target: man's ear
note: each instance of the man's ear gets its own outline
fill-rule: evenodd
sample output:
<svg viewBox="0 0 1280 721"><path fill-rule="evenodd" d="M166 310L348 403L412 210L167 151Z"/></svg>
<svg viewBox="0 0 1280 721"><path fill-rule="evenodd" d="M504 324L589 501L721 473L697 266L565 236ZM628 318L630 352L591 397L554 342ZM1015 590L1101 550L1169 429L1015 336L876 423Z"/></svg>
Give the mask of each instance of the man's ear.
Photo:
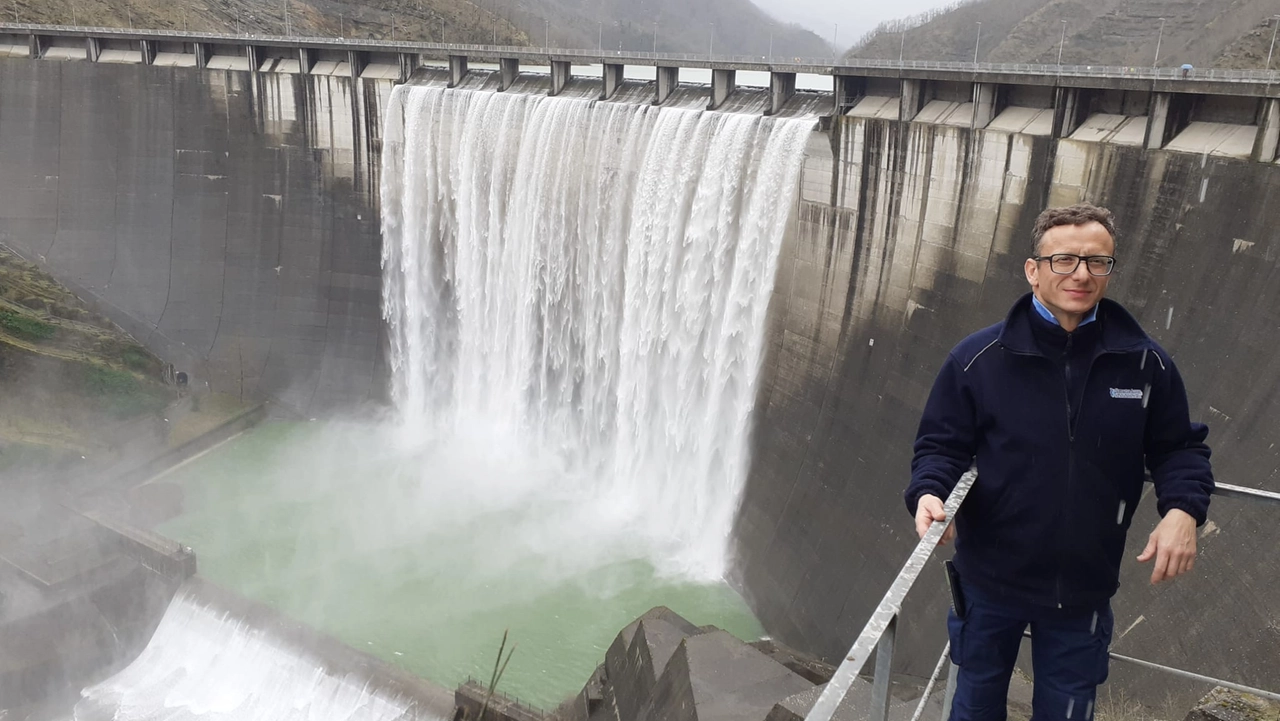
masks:
<svg viewBox="0 0 1280 721"><path fill-rule="evenodd" d="M1029 257L1024 264L1024 271L1026 279L1033 289L1035 288L1037 281L1038 263Z"/></svg>

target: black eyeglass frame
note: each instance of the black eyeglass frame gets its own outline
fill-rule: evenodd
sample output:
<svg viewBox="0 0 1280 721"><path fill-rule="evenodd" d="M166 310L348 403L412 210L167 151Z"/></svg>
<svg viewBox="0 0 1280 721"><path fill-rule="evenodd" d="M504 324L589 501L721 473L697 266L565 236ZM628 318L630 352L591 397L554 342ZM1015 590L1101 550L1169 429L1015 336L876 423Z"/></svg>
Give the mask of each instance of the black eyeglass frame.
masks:
<svg viewBox="0 0 1280 721"><path fill-rule="evenodd" d="M1045 256L1032 256L1032 260L1037 262L1049 261L1051 272L1060 275L1071 275L1077 271L1083 261L1087 270L1094 277L1107 277L1114 271L1116 260L1114 256L1098 255L1084 256L1066 253L1057 253ZM1074 257L1076 261L1069 272L1058 271L1054 266L1053 258ZM1109 263L1104 273L1095 273L1089 265L1089 261L1097 259L1106 259Z"/></svg>

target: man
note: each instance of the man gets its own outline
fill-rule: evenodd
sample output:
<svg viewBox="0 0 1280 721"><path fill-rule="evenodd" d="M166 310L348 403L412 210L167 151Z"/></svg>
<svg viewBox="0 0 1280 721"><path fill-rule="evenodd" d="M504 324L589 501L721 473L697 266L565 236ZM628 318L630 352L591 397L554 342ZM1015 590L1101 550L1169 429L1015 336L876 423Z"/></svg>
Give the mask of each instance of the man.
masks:
<svg viewBox="0 0 1280 721"><path fill-rule="evenodd" d="M1161 519L1138 561L1153 561L1152 584L1189 572L1194 564L1197 526L1204 522L1213 486L1206 426L1191 422L1184 385L1170 357L1120 304L1103 298L1115 261L1115 224L1110 211L1087 204L1047 210L1035 222L1032 257L1024 262L1031 292L1015 303L1004 321L969 336L950 352L935 382L920 422L906 501L921 537L933 522L945 520L943 502L962 474L976 463L978 478L942 542L956 536L955 564L964 601L948 618L951 660L960 667L951 720L1004 721L1007 689L1025 627L1031 627L1034 674L1033 719L1091 719L1097 685L1106 679L1113 620L1109 600L1116 593L1126 534L1143 489L1144 463L1153 478Z"/></svg>

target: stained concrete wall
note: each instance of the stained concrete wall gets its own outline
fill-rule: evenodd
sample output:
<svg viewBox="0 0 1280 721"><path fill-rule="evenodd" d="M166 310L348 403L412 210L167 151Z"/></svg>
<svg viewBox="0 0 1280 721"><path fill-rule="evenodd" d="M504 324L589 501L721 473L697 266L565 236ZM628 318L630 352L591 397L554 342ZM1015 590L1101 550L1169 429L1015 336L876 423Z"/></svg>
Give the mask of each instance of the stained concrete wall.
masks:
<svg viewBox="0 0 1280 721"><path fill-rule="evenodd" d="M349 76L307 75L0 58L0 241L47 267L56 277L97 301L128 331L201 384L232 393L261 394L305 414L361 403L380 394L380 235L377 198L381 109L393 86L390 80L352 80Z"/></svg>
<svg viewBox="0 0 1280 721"><path fill-rule="evenodd" d="M1014 299L1027 290L1022 268L1035 215L1046 205L1086 200L1112 207L1121 227L1118 268L1110 290L1174 356L1190 389L1193 417L1210 424L1216 474L1225 482L1280 491L1277 431L1280 427L1280 266L1280 166L1263 163L966 128L845 116L831 135L815 134L810 143L793 230L785 244L770 314L769 344L756 416L753 466L736 530L737 578L768 630L786 642L836 660L846 651L917 540L902 501L916 425L933 378L950 348L964 335L1001 319ZM1118 598L1115 651L1269 688L1280 687L1280 559L1266 510L1221 498L1213 503L1193 576L1152 589L1149 566L1127 561ZM902 669L925 675L942 651L947 598L939 562L909 599L900 641ZM1157 520L1150 497L1135 520L1128 554L1135 558ZM1144 688L1158 694L1177 685L1165 677Z"/></svg>
<svg viewBox="0 0 1280 721"><path fill-rule="evenodd" d="M829 134L814 134L771 308L769 344L756 420L755 459L736 533L737 579L772 635L836 660L861 627L914 541L900 498L918 416L933 375L948 350L963 334L997 320L1025 286L1020 272L1031 221L1044 204L1088 199L1116 209L1124 232L1113 290L1177 358L1191 390L1194 415L1210 423L1220 479L1277 490L1277 358L1276 212L1280 197L1277 165L1005 132L844 117ZM102 302L111 315L154 349L221 391L259 391L308 414L363 401L381 392L377 138L390 80L0 58L0 239ZM1215 503L1195 576L1153 591L1143 584L1147 568L1129 565L1117 606L1118 650L1260 685L1278 686L1277 562L1262 511L1225 499ZM902 632L903 667L918 672L929 669L942 645L941 619L946 605L940 574L934 574L908 603L912 619ZM1135 540L1155 521L1149 503L1135 523Z"/></svg>

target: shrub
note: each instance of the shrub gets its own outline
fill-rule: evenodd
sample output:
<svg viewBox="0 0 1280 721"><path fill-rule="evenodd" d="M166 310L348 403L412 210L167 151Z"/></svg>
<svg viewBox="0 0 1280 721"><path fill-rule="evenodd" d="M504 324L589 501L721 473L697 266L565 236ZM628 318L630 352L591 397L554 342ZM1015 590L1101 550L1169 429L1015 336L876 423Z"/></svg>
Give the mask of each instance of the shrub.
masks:
<svg viewBox="0 0 1280 721"><path fill-rule="evenodd" d="M128 417L159 410L165 406L167 400L162 390L145 385L129 372L98 365L86 364L82 374L83 387L86 394L94 399L102 409L119 417Z"/></svg>
<svg viewBox="0 0 1280 721"><path fill-rule="evenodd" d="M131 373L101 366L88 365L84 374L85 390L91 395L100 396L127 395L139 391L139 382Z"/></svg>
<svg viewBox="0 0 1280 721"><path fill-rule="evenodd" d="M135 346L125 348L120 354L121 360L126 367L138 371L146 371L151 370L153 363L151 358L144 349Z"/></svg>
<svg viewBox="0 0 1280 721"><path fill-rule="evenodd" d="M24 315L20 315L11 311L0 311L0 327L18 338L34 341L47 340L54 335L56 328L51 324Z"/></svg>

